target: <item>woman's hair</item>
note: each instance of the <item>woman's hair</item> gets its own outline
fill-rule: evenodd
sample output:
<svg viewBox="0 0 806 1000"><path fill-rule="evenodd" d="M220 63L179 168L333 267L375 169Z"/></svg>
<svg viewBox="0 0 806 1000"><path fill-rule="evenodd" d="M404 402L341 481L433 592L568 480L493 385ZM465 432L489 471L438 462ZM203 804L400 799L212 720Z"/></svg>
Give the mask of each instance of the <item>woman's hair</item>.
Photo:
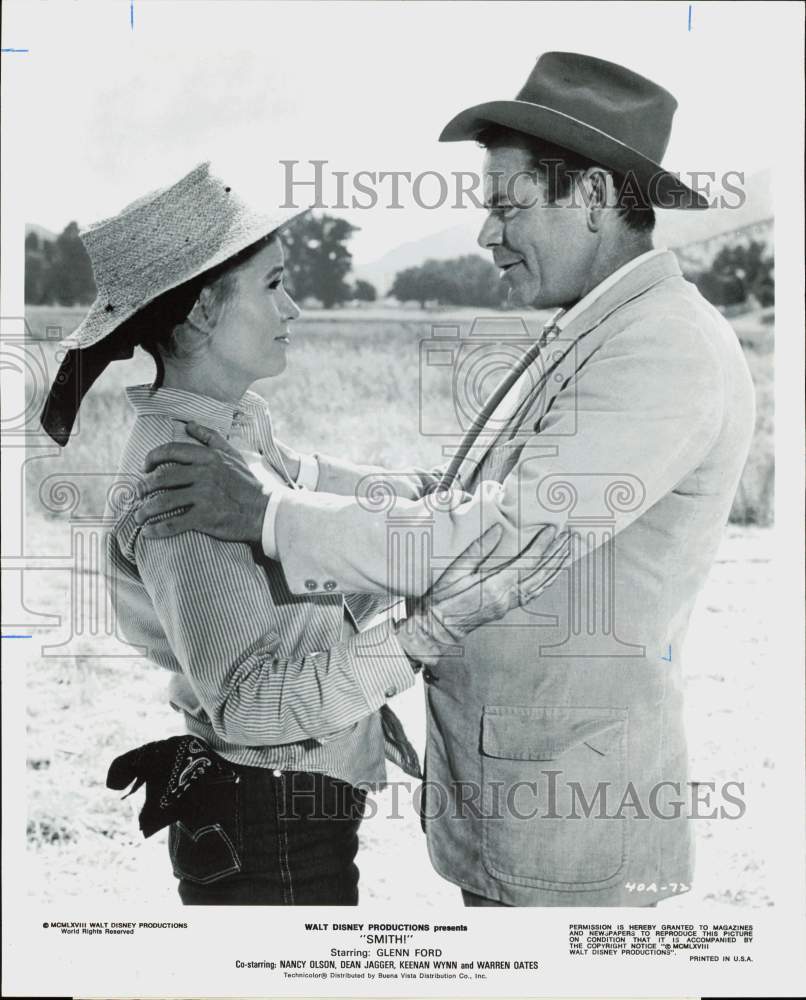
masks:
<svg viewBox="0 0 806 1000"><path fill-rule="evenodd" d="M208 287L213 291L215 303L221 307L231 298L236 286L235 268L247 261L277 236L271 233L227 260L196 277L164 293L141 310L129 322L131 326L128 335L134 345L142 347L155 361L156 371L153 388L159 388L162 384L165 372L163 357L177 356L180 349L175 332L187 319L203 288Z"/></svg>

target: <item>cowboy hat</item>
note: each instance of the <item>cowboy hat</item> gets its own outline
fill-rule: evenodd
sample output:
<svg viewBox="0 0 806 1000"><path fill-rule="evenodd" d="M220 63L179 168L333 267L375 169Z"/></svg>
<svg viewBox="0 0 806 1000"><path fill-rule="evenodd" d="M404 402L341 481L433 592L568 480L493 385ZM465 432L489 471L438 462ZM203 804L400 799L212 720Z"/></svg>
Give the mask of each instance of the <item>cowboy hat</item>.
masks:
<svg viewBox="0 0 806 1000"><path fill-rule="evenodd" d="M660 165L668 143L677 102L664 88L622 66L595 57L569 52L547 52L542 55L515 100L498 100L470 107L456 115L443 129L439 141L474 140L487 125L497 124L570 150L635 181L651 202L659 207L700 209L709 207L706 198L682 183L677 176Z"/></svg>
<svg viewBox="0 0 806 1000"><path fill-rule="evenodd" d="M66 444L84 394L111 361L133 356L134 343L130 334L136 316L167 293L198 278L271 234L306 209L282 209L269 214L254 207L238 195L231 183L213 173L210 162L201 163L173 185L153 191L125 207L119 214L93 224L79 234L92 264L97 294L84 320L60 345L68 350L52 386L41 417L42 428L61 445Z"/></svg>

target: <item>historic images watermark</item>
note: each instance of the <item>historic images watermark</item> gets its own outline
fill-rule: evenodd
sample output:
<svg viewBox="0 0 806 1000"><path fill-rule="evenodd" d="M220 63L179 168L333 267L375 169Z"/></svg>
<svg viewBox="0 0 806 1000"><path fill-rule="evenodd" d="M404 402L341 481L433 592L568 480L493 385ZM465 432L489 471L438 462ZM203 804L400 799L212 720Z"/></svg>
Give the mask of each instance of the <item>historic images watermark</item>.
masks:
<svg viewBox="0 0 806 1000"><path fill-rule="evenodd" d="M281 209L307 208L336 210L381 208L401 210L411 205L431 210L447 207L459 209L488 207L484 181L498 197L517 207L528 208L540 203L557 186L551 182L561 167L561 161L552 159L540 161L549 182L530 198L525 198L519 180L534 177L534 172L520 171L506 178L494 172L483 175L472 171L436 171L371 170L345 171L331 168L328 160L313 159L306 161L282 159L284 200ZM697 193L705 197L712 208L740 209L746 201L745 171L731 170L721 172L691 171L676 175ZM663 185L669 174L663 171L642 182L632 171L618 176L618 193L623 205L634 208L645 208L651 203L660 208L675 207L674 196ZM575 184L565 202L566 207L578 207L585 193Z"/></svg>
<svg viewBox="0 0 806 1000"><path fill-rule="evenodd" d="M561 768L548 767L538 771L528 780L507 781L499 779L442 783L426 780L415 783L407 780L387 782L383 799L367 795L373 786L346 787L340 799L335 793L324 800L311 789L295 787L293 773L282 807L282 818L333 819L352 814L368 819L380 816L387 819L402 820L408 807L424 820L545 821L601 821L610 823L627 820L739 820L747 813L746 784L738 780L700 782L664 780L639 787L633 782L589 781L583 782L569 778Z"/></svg>

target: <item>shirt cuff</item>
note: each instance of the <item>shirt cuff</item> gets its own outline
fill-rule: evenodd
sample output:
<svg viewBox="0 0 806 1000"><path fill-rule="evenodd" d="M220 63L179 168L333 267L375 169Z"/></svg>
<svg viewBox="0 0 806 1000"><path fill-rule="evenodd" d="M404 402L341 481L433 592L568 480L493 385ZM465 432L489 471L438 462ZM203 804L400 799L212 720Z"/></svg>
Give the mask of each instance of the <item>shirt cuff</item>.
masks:
<svg viewBox="0 0 806 1000"><path fill-rule="evenodd" d="M269 558L276 560L278 556L275 531L275 526L279 504L284 491L279 489L273 491L270 496L265 510L261 536L261 544L264 554ZM315 491L317 487L319 478L319 464L316 455L304 455L300 456L300 464L298 474L295 482L298 487Z"/></svg>
<svg viewBox="0 0 806 1000"><path fill-rule="evenodd" d="M299 470L296 480L298 486L314 491L317 489L319 477L319 465L317 457L313 455L301 454Z"/></svg>
<svg viewBox="0 0 806 1000"><path fill-rule="evenodd" d="M264 516L261 538L261 543L264 554L269 558L275 560L278 558L275 533L275 524L281 495L279 491L274 491L269 497Z"/></svg>
<svg viewBox="0 0 806 1000"><path fill-rule="evenodd" d="M387 622L358 634L350 641L351 657L358 682L371 710L375 711L389 699L412 686L415 682L416 674L411 662L400 645L391 623Z"/></svg>

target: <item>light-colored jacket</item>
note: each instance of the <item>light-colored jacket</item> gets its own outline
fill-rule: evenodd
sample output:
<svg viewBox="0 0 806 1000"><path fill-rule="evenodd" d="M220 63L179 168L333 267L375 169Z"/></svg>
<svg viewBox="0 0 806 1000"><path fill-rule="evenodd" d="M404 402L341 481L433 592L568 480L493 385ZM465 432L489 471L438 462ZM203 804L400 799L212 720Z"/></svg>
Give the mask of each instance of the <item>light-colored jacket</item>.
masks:
<svg viewBox="0 0 806 1000"><path fill-rule="evenodd" d="M494 522L505 526L499 554L514 554L532 541L528 565L541 567L547 586L534 601L468 636L460 655L446 656L428 676L425 823L432 862L445 878L476 893L514 905L637 905L685 890L692 880L691 806L683 716L682 651L693 604L714 559L749 447L754 421L754 387L732 327L682 276L673 253L650 256L578 312L544 353L545 380L526 396L493 442L484 438L463 468L463 486L474 494L467 502L444 505L429 497L412 500L424 480L418 476L391 478L401 488L393 504L367 485L374 470L321 459L318 492L279 503L276 542L289 586L295 592L369 591L421 592L429 577Z"/></svg>

